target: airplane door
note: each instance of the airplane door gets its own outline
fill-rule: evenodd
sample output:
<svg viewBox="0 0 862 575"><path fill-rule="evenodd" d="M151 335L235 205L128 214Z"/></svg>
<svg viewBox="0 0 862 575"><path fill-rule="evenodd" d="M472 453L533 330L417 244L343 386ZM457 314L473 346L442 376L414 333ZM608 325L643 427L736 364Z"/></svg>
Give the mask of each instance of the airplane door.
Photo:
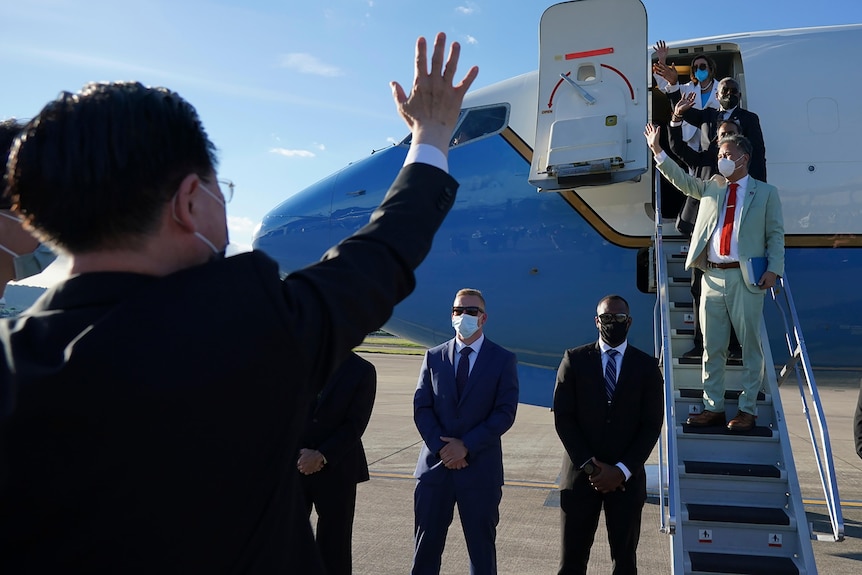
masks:
<svg viewBox="0 0 862 575"><path fill-rule="evenodd" d="M648 89L647 24L645 7L640 0L578 0L550 6L543 14L540 25L539 84L536 137L529 182L545 192L590 185L602 185L636 179L648 169L649 156L643 132L648 116Z"/></svg>

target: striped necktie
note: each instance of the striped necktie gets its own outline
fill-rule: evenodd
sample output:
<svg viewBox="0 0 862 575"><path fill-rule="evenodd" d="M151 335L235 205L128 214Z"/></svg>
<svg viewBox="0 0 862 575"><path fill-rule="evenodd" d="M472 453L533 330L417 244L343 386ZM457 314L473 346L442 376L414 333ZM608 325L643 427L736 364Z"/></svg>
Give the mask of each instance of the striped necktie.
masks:
<svg viewBox="0 0 862 575"><path fill-rule="evenodd" d="M607 350L607 362L604 375L605 383L605 388L608 399L608 401L611 401L613 397L616 385L617 375L616 362L616 358L620 353L614 349Z"/></svg>

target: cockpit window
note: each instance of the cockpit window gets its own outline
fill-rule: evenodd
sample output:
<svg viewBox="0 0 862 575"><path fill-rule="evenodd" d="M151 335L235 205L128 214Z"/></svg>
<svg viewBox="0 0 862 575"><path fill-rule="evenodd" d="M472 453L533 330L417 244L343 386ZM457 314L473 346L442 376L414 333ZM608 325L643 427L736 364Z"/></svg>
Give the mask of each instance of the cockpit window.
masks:
<svg viewBox="0 0 862 575"><path fill-rule="evenodd" d="M459 146L472 141L497 134L507 126L509 111L509 104L495 104L495 105L472 108L462 110L450 143L450 147ZM412 138L412 133L408 135L399 145L410 145Z"/></svg>
<svg viewBox="0 0 862 575"><path fill-rule="evenodd" d="M462 112L460 123L456 127L453 137L450 143L450 147L459 146L478 139L499 133L507 124L509 107L503 104L468 109Z"/></svg>

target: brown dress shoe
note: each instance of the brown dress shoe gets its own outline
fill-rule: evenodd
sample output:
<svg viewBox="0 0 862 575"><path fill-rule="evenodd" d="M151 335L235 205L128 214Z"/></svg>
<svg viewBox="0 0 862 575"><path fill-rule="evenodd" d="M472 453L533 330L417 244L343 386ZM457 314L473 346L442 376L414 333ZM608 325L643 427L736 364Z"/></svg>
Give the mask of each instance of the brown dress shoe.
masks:
<svg viewBox="0 0 862 575"><path fill-rule="evenodd" d="M689 425L698 427L719 426L724 426L726 421L725 412L716 412L705 410L701 413L690 417L685 421Z"/></svg>
<svg viewBox="0 0 862 575"><path fill-rule="evenodd" d="M737 415L727 424L727 430L734 432L744 432L752 430L755 426L756 416L746 412L738 411Z"/></svg>

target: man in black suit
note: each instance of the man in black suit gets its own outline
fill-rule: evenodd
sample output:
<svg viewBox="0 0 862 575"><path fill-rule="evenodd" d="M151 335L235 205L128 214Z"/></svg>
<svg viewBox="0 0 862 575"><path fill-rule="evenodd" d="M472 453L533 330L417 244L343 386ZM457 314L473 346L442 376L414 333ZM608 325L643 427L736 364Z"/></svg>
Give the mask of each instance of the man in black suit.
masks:
<svg viewBox="0 0 862 575"><path fill-rule="evenodd" d="M429 68L425 39L416 41L414 82L409 97L398 83L391 84L396 107L413 134L405 164L370 223L326 253L322 261L280 279L276 263L258 251L223 258L228 239L225 207L232 187L218 184L215 151L194 108L173 91L130 83L90 84L77 94L63 93L26 126L9 160L8 190L37 234L70 255L73 274L18 317L0 322L0 573L322 573L320 561L296 565L314 546L311 527L296 494L301 487L294 460L312 398L337 366L368 333L380 327L415 286L414 270L428 253L434 235L454 201L457 184L447 173L447 151L464 95L479 71L474 66L456 86L452 84L460 51L456 42L445 59L445 35L437 34ZM231 301L242 302L241 313L224 308Z"/></svg>
<svg viewBox="0 0 862 575"><path fill-rule="evenodd" d="M595 533L602 508L605 514L614 575L637 574L636 552L640 531L642 509L646 499L646 477L644 465L660 434L663 420L663 385L656 359L628 344L626 336L632 322L627 301L617 295L608 295L599 301L595 320L600 336L599 341L566 351L558 371L553 403L555 427L565 449L560 481L562 551L559 575L585 574Z"/></svg>
<svg viewBox="0 0 862 575"><path fill-rule="evenodd" d="M701 150L707 150L715 158L718 154L718 144L717 131L722 120L729 119L734 121L739 127L741 133L751 142L753 150L749 170L749 175L763 182L767 182L766 156L764 140L758 115L738 106L742 95L737 81L728 77L720 81L718 88L718 99L721 109L717 110L710 108L699 110L693 107L684 111L681 118L690 124L701 127ZM677 92L668 95L672 105L676 105L680 101L681 95Z"/></svg>
<svg viewBox="0 0 862 575"><path fill-rule="evenodd" d="M304 498L309 515L313 506L317 513L316 543L328 575L349 575L352 571L351 543L357 484L369 480L367 462L361 439L370 419L376 392L376 372L373 364L351 352L317 396L311 407L305 435L297 458L297 469L301 473Z"/></svg>

